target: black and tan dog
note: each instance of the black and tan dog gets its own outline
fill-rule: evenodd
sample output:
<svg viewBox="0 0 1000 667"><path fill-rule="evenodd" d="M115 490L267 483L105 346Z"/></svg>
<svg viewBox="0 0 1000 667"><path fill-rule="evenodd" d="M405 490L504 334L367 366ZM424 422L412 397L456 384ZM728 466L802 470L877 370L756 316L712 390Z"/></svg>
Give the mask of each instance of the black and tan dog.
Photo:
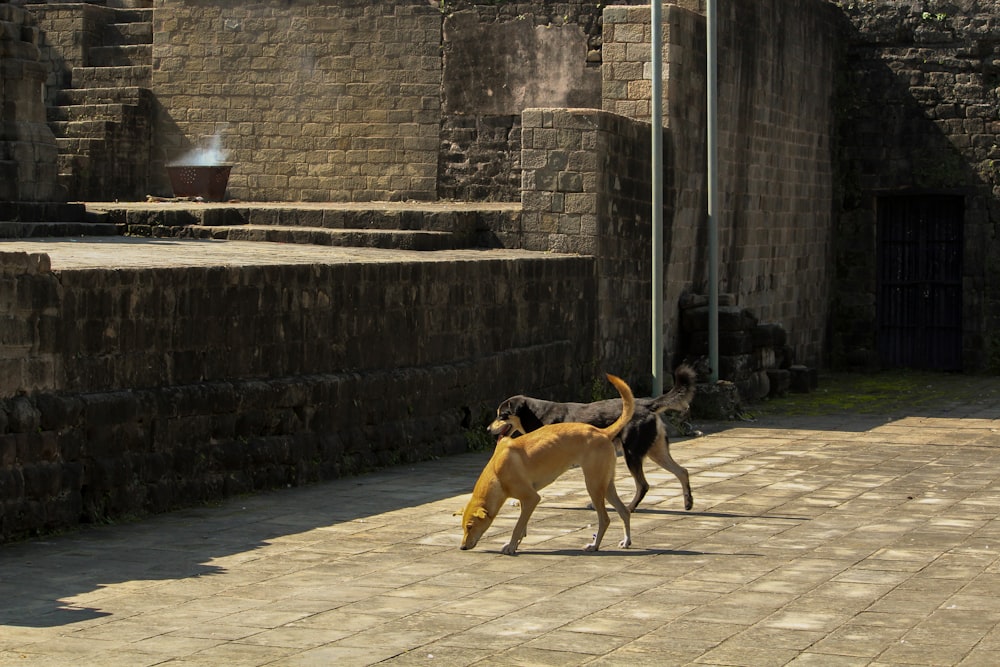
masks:
<svg viewBox="0 0 1000 667"><path fill-rule="evenodd" d="M674 372L674 385L670 391L656 398L635 399L634 416L616 439L624 452L625 461L635 483L635 494L629 505L630 512L634 511L649 489L643 470L643 459L647 457L676 476L682 487L685 510L691 510L693 503L688 471L672 458L665 424L658 414L666 412L682 413L687 411L695 392L696 372L689 365L681 365ZM500 437L531 433L542 426L566 422L581 422L604 428L612 423L621 411L621 399L612 399L585 404L554 402L518 395L504 400L498 408L496 420L489 427L491 435Z"/></svg>
<svg viewBox="0 0 1000 667"><path fill-rule="evenodd" d="M507 499L512 497L520 501L520 514L509 541L502 549L502 553L513 556L526 533L526 527L532 513L540 500L538 490L548 485L576 464L583 471L586 487L598 516L598 528L593 540L584 548L589 551L597 551L610 522L609 514L605 506L605 498L615 507L624 524L624 537L618 546L627 547L631 544L629 511L618 496L614 482L616 463L616 450L613 440L632 418L634 401L630 388L618 377L607 375L622 396L619 418L604 429L589 424L568 422L544 426L518 438L503 437L497 443L493 454L479 477L463 514L463 538L461 544L463 550L474 548Z"/></svg>

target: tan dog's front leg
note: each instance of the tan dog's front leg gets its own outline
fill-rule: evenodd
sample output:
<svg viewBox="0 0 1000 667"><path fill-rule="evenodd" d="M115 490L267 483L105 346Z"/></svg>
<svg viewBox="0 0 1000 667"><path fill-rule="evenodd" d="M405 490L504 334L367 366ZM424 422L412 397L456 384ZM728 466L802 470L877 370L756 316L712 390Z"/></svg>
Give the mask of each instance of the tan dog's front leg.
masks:
<svg viewBox="0 0 1000 667"><path fill-rule="evenodd" d="M510 541L502 548L501 552L506 555L515 555L517 549L520 543L526 534L526 528L531 515L537 505L540 501L540 496L536 493L532 492L532 496L525 496L518 498L521 508L519 518L513 530Z"/></svg>
<svg viewBox="0 0 1000 667"><path fill-rule="evenodd" d="M623 523L624 529L623 539L619 543L619 547L626 548L631 545L630 516L630 511L621 500L618 494L613 479L607 490L607 497L618 513Z"/></svg>
<svg viewBox="0 0 1000 667"><path fill-rule="evenodd" d="M583 548L587 551L597 551L602 541L604 535L610 523L610 518L605 505L605 497L606 491L593 481L593 475L585 478L587 486L592 502L593 507L598 515L598 527L597 531L594 535L593 540Z"/></svg>
<svg viewBox="0 0 1000 667"><path fill-rule="evenodd" d="M594 536L592 541L585 546L585 551L597 551L610 522L609 514L603 504L603 497L599 504L595 501L595 509L597 510L599 523L597 532Z"/></svg>

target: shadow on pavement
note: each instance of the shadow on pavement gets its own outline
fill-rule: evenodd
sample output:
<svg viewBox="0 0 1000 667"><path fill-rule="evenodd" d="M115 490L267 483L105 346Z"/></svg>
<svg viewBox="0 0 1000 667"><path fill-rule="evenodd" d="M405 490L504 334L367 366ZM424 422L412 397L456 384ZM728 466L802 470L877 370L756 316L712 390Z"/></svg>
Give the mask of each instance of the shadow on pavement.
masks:
<svg viewBox="0 0 1000 667"><path fill-rule="evenodd" d="M111 585L126 583L155 593L158 582L211 576L229 572L231 567L258 558L260 549L284 543L300 547L311 538L303 535L319 528L352 534L379 529L389 521L373 522L368 519L406 509L421 512L420 506L468 493L488 456L484 452L415 464L314 485L228 500L220 504L176 511L135 522L81 529L75 532L0 546L0 625L31 627L54 627L98 619L106 615L100 611L100 598L115 594L102 592ZM450 506L441 516L442 531L453 533L456 550L460 539L460 528ZM426 521L427 513L440 510L424 510L421 521ZM462 500L455 500L455 509L460 509ZM373 539L372 550L382 545Z"/></svg>

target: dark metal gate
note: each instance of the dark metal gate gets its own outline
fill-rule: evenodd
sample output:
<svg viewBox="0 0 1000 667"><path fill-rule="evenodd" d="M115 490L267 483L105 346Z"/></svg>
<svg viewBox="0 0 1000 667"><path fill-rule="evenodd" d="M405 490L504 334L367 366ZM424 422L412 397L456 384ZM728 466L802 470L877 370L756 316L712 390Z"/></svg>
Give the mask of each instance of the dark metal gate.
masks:
<svg viewBox="0 0 1000 667"><path fill-rule="evenodd" d="M962 274L964 201L962 197L949 195L882 196L878 200L878 275L876 308L878 327L877 337L880 360L884 367L904 367L932 370L962 370Z"/></svg>

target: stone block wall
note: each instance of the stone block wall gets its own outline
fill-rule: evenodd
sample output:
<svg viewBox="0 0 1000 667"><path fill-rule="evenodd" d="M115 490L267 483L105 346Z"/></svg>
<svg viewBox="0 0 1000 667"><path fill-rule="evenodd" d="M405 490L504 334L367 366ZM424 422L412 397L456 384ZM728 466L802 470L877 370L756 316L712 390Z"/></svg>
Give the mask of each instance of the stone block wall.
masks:
<svg viewBox="0 0 1000 667"><path fill-rule="evenodd" d="M876 304L878 246L876 235L878 197L885 194L954 195L964 201L962 276L962 365L967 371L1000 370L1000 241L996 232L1000 219L1000 49L1000 1L988 1L937 6L915 4L904 6L886 2L844 3L846 57L839 85L838 108L842 111L838 128L836 287L832 300L833 362L839 365L877 366L878 332Z"/></svg>
<svg viewBox="0 0 1000 667"><path fill-rule="evenodd" d="M651 337L650 264L651 212L648 204L651 194L651 167L648 148L650 140L650 125L596 109L529 109L523 113L522 148L522 226L514 242L526 249L593 256L596 260L598 320L598 356L608 367L632 378L640 392L648 386ZM670 211L665 211L665 219L670 220Z"/></svg>
<svg viewBox="0 0 1000 667"><path fill-rule="evenodd" d="M719 15L719 113L721 210L719 216L720 290L735 294L741 306L756 312L763 322L780 323L788 332L789 342L801 362L819 366L824 346L831 249L833 86L838 58L837 25L834 7L809 0L724 3ZM681 6L665 6L664 11L664 111L669 153L665 195L674 209L669 245L666 293L668 321L683 290L707 291L706 183L704 179L705 97L705 18ZM605 11L603 58L605 109L648 120L650 82L643 59L648 60L650 36L649 8L607 7ZM677 323L669 321L667 340L677 340Z"/></svg>
<svg viewBox="0 0 1000 667"><path fill-rule="evenodd" d="M39 202L64 200L57 186L56 178L58 150L54 136L46 123L45 107L42 99L47 72L40 59L39 31L32 15L22 8L5 2L0 4L0 122L0 201Z"/></svg>
<svg viewBox="0 0 1000 667"><path fill-rule="evenodd" d="M50 270L45 255L6 255L0 258L0 296L9 314L2 322L4 383L0 407L0 539L87 522L163 510L243 492L312 481L386 465L464 451L470 438L482 445L484 423L500 400L529 386L540 396L577 398L599 371L592 363L596 303L581 296L596 292L592 258L528 254L492 258L460 251L409 262L353 262L348 264L129 270Z"/></svg>
<svg viewBox="0 0 1000 667"><path fill-rule="evenodd" d="M446 199L517 201L520 197L520 114L525 108L542 107L600 108L601 5L581 0L545 3L529 2L481 3L463 0L443 3L441 158L438 173L438 195Z"/></svg>
<svg viewBox="0 0 1000 667"><path fill-rule="evenodd" d="M0 396L11 396L19 392L52 389L62 371L58 321L59 285L50 270L48 255L4 252L0 257L0 352Z"/></svg>
<svg viewBox="0 0 1000 667"><path fill-rule="evenodd" d="M567 341L437 366L358 373L315 374L290 378L249 379L99 392L43 392L0 399L0 542L47 531L165 511L245 493L300 485L400 464L468 451L469 447L487 445L483 425L487 409L517 390L510 385L511 369L537 383L562 383L563 369L575 362L575 352Z"/></svg>
<svg viewBox="0 0 1000 667"><path fill-rule="evenodd" d="M226 161L235 163L229 187L232 197L260 201L367 201L435 198L440 126L441 46L441 13L435 3L413 0L374 3L363 0L249 4L232 0L157 0L154 6L154 38L153 89L161 107L158 129L160 151L153 174L162 174L157 186L170 194L163 166L219 137Z"/></svg>
<svg viewBox="0 0 1000 667"><path fill-rule="evenodd" d="M474 251L440 252L419 261L365 262L330 264L155 268L128 270L82 269L51 272L45 255L4 255L4 302L11 308L6 321L9 341L25 359L19 381L7 379L4 396L21 391L108 391L131 387L168 386L246 378L282 377L349 371L361 373L393 368L436 366L564 340L570 323L580 332L572 338L585 348L592 339L577 323L592 321L594 305L578 296L593 280L592 258L526 255L492 259ZM45 373L29 372L39 363ZM581 359L593 354L581 348Z"/></svg>

